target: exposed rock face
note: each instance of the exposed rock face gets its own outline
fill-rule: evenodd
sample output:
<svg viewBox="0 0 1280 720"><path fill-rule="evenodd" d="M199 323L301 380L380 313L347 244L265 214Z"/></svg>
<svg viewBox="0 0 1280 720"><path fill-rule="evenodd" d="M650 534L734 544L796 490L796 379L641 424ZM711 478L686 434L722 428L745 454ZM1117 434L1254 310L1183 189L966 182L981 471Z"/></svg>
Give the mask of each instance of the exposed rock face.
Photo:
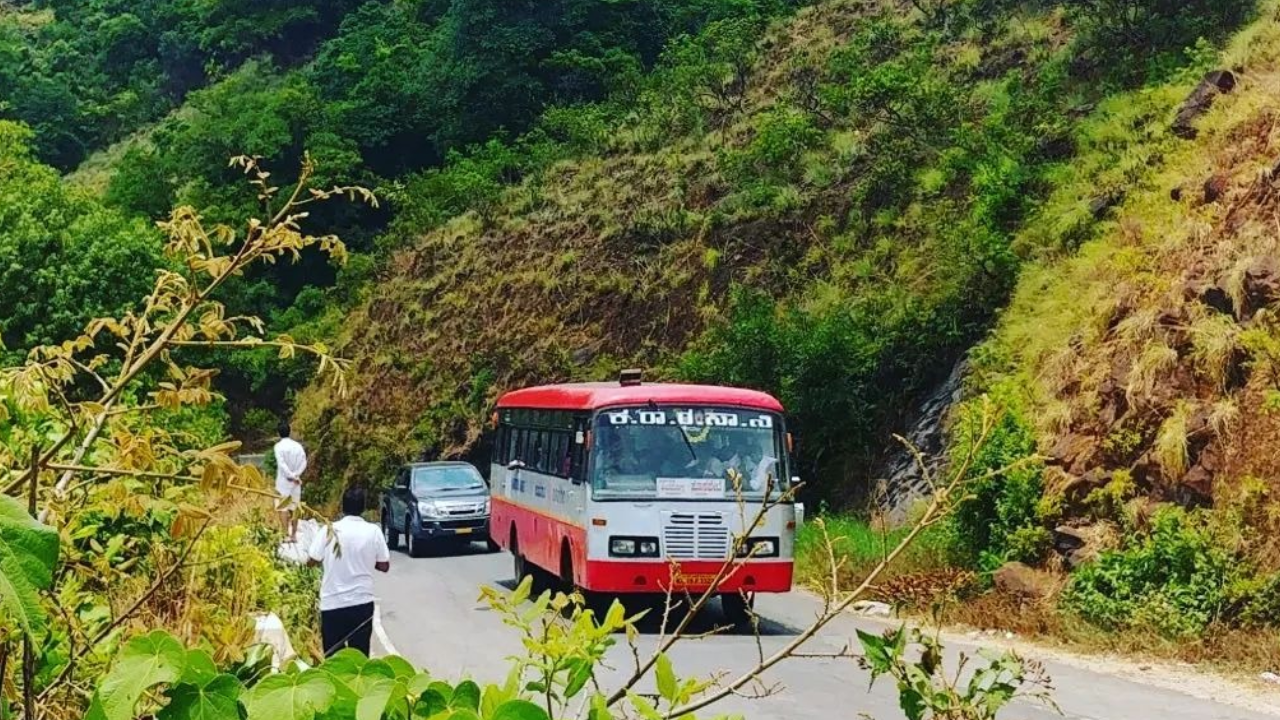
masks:
<svg viewBox="0 0 1280 720"><path fill-rule="evenodd" d="M935 475L939 472L943 459L945 429L949 411L961 398L962 381L968 364L962 359L954 367L948 378L925 399L917 410L907 432L902 435L922 454L928 472ZM913 503L929 494L930 488L913 454L904 447L899 446L889 457L878 474L883 490L877 499L880 510L893 522L902 522Z"/></svg>
<svg viewBox="0 0 1280 720"><path fill-rule="evenodd" d="M1020 562L1009 562L1002 566L993 573L993 582L998 589L1008 594L1034 599L1044 599L1053 595L1056 588L1056 583L1052 575L1044 571L1035 569Z"/></svg>
<svg viewBox="0 0 1280 720"><path fill-rule="evenodd" d="M1196 139L1198 131L1193 124L1211 108L1218 95L1232 92L1236 84L1234 75L1230 71L1218 70L1207 73L1201 81L1180 107L1171 128L1173 133L1182 139Z"/></svg>

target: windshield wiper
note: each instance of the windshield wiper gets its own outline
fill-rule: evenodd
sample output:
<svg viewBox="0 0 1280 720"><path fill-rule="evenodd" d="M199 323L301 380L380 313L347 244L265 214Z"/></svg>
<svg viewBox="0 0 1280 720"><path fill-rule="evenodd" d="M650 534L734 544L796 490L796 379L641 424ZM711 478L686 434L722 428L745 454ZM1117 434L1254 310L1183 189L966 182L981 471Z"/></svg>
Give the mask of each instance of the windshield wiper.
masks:
<svg viewBox="0 0 1280 720"><path fill-rule="evenodd" d="M677 424L678 429L679 429L685 444L690 453L693 462L697 462L697 455L692 443L687 433L682 425Z"/></svg>

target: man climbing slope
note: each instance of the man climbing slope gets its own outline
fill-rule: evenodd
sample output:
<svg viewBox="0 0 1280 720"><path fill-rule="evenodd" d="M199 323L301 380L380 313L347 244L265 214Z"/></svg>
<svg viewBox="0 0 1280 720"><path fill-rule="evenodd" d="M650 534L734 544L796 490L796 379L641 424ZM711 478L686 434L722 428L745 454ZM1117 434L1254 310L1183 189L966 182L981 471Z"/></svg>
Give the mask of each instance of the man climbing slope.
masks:
<svg viewBox="0 0 1280 720"><path fill-rule="evenodd" d="M291 429L287 422L281 422L278 428L280 439L274 446L274 453L276 464L276 489L278 494L277 507L281 520L282 530L290 543L295 543L297 534L297 514L301 500L301 477L307 466L306 452L300 443L290 437Z"/></svg>

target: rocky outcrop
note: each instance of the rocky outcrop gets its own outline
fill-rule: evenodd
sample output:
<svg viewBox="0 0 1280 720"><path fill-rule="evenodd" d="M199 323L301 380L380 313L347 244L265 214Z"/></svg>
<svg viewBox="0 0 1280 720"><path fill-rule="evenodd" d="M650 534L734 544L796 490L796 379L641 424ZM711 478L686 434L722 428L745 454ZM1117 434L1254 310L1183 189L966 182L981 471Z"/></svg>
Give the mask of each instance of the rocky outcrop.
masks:
<svg viewBox="0 0 1280 720"><path fill-rule="evenodd" d="M1030 599L1044 599L1050 597L1056 592L1058 583L1053 575L1045 571L1036 569L1020 562L1009 562L997 569L992 575L993 583L997 589L1007 594Z"/></svg>
<svg viewBox="0 0 1280 720"><path fill-rule="evenodd" d="M914 453L905 447L897 446L877 474L881 490L875 500L880 510L892 522L904 522L912 504L931 492L925 473L936 475L941 468L944 452L944 434L950 409L960 400L963 380L967 365L962 359L953 368L949 375L921 404L912 416L908 431L904 435L907 441L921 453L925 466L923 472Z"/></svg>
<svg viewBox="0 0 1280 720"><path fill-rule="evenodd" d="M1218 95L1232 92L1236 84L1235 76L1228 70L1216 70L1206 74L1201 81L1179 108L1171 128L1173 133L1182 139L1196 139L1198 131L1193 124L1211 108Z"/></svg>

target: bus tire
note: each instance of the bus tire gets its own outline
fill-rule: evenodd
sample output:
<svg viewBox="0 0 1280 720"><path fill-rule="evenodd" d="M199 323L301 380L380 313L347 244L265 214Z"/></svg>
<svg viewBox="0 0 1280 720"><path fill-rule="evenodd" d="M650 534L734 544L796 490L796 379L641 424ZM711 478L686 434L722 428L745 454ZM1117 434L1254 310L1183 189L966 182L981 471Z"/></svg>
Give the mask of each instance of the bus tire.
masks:
<svg viewBox="0 0 1280 720"><path fill-rule="evenodd" d="M754 621L754 594L732 593L721 594L721 602L723 611L728 622L738 629L746 629L751 627Z"/></svg>
<svg viewBox="0 0 1280 720"><path fill-rule="evenodd" d="M570 594L577 593L581 598L583 611L588 610L592 612L597 625L602 624L612 600L607 595L589 590L577 583L574 576L571 546L567 540L562 543L559 580L559 585L563 592ZM566 615L571 615L573 609L570 605L565 611Z"/></svg>
<svg viewBox="0 0 1280 720"><path fill-rule="evenodd" d="M512 554L513 560L513 568L514 578L517 585L521 583L528 574L528 569L527 564L520 551L517 532L513 526L510 532L509 549Z"/></svg>

